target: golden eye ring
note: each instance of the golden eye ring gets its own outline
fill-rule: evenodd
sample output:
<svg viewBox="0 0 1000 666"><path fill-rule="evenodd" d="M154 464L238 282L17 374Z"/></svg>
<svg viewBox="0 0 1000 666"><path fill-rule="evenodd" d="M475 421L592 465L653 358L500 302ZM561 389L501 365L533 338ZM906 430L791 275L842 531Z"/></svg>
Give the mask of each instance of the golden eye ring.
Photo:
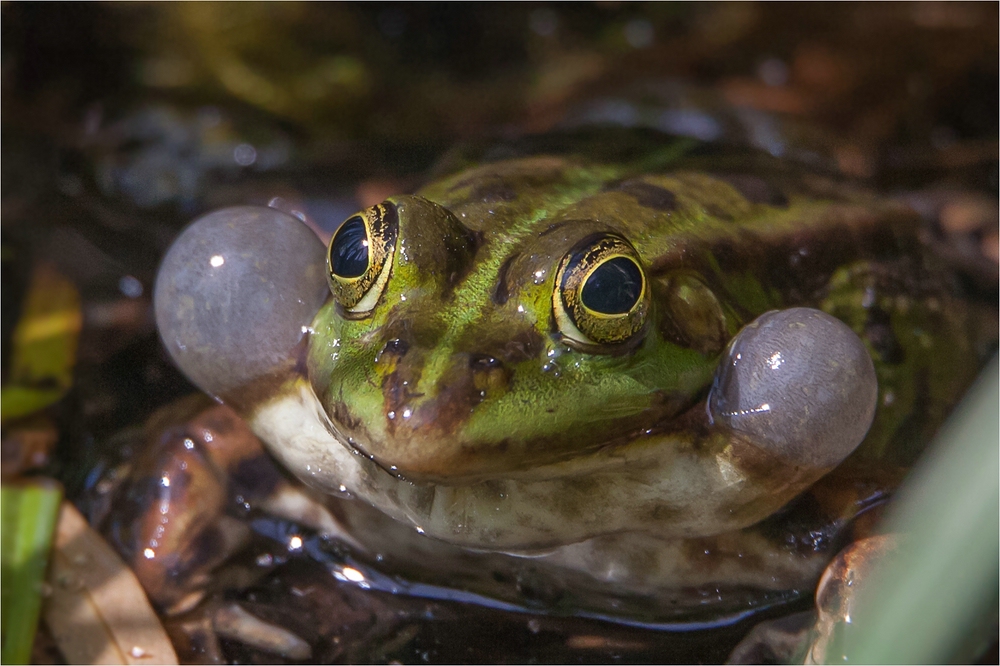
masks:
<svg viewBox="0 0 1000 666"><path fill-rule="evenodd" d="M398 228L398 218L394 205L383 203L371 207L351 217L342 224L332 238L327 251L327 276L331 292L346 318L359 319L371 313L385 289L391 272Z"/></svg>
<svg viewBox="0 0 1000 666"><path fill-rule="evenodd" d="M553 310L556 326L563 337L570 345L588 349L605 345L617 346L635 339L646 323L650 300L648 283L637 253L628 241L614 234L600 234L583 240L563 258L558 268L553 295Z"/></svg>

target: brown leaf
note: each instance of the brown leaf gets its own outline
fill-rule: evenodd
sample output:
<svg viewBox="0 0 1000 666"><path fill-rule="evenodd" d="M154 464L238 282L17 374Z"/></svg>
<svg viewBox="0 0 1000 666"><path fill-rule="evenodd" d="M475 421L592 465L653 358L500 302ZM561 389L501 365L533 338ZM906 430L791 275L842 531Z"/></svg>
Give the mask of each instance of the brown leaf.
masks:
<svg viewBox="0 0 1000 666"><path fill-rule="evenodd" d="M43 610L45 621L53 637L69 663L90 664L178 664L176 654L160 622L149 603L136 577L104 540L92 529L71 503L63 501L55 539L55 548L48 580L51 590Z"/></svg>

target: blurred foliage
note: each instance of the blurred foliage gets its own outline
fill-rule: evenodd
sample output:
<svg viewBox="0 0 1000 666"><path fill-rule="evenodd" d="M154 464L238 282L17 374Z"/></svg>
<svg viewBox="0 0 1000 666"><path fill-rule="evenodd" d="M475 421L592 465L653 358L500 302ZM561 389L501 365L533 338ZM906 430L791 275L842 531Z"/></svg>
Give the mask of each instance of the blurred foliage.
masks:
<svg viewBox="0 0 1000 666"><path fill-rule="evenodd" d="M968 96L970 85L996 92L997 8L990 4L920 3L912 5L846 4L834 10L809 4L703 3L482 4L317 4L291 2L232 5L221 3L138 4L66 7L56 14L37 4L4 6L5 85L18 93L15 105L53 94L64 108L99 100L106 104L140 95L169 96L208 105L238 101L317 136L348 138L377 134L407 140L417 137L457 138L481 135L514 122L540 129L556 120L569 102L643 78L678 78L720 88L730 102L803 116L833 126L862 145L873 141L914 142L951 141L997 131L997 95Z"/></svg>
<svg viewBox="0 0 1000 666"><path fill-rule="evenodd" d="M53 403L63 396L72 384L72 371L75 364L77 343L82 324L82 319L79 295L74 285L56 272L50 265L42 264L36 268L27 297L24 312L14 331L12 357L7 381L0 391L0 413L4 422L30 414Z"/></svg>
<svg viewBox="0 0 1000 666"><path fill-rule="evenodd" d="M1000 430L996 411L1000 400L1000 368L995 357L899 492L887 516L886 529L904 535L898 554L875 573L873 584L859 591L857 607L840 637L840 650L830 649L825 663L968 663L980 657L997 638L1000 547Z"/></svg>

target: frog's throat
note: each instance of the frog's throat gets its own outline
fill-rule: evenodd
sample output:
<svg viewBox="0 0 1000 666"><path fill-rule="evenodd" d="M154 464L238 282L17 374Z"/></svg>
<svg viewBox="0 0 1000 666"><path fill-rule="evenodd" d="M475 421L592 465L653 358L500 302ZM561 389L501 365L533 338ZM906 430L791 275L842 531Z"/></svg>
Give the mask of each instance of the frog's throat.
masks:
<svg viewBox="0 0 1000 666"><path fill-rule="evenodd" d="M577 542L599 535L639 531L663 537L705 536L749 526L774 512L828 470L783 469L747 463L740 456L738 443L720 442L718 446L700 448L669 435L642 441L642 446L628 446L541 467L525 477L492 479L463 485L412 482L394 476L350 446L330 420L306 379L300 377L290 380L277 395L249 410L248 423L274 455L304 482L327 493L353 493L395 519L411 524L420 532L460 545L501 550L534 549Z"/></svg>

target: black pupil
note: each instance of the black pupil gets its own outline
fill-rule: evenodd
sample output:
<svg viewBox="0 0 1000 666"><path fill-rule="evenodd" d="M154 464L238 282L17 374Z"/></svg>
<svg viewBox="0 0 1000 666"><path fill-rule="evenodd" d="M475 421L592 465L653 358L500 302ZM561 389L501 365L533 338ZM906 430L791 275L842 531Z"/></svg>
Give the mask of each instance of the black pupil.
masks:
<svg viewBox="0 0 1000 666"><path fill-rule="evenodd" d="M601 264L588 278L581 292L582 303L592 311L610 315L627 313L636 303L640 297L642 286L642 274L635 262L625 257L616 257Z"/></svg>
<svg viewBox="0 0 1000 666"><path fill-rule="evenodd" d="M331 269L334 274L343 278L356 278L361 276L368 270L369 256L369 243L365 225L361 217L355 216L343 224L338 231L331 245L330 252Z"/></svg>

